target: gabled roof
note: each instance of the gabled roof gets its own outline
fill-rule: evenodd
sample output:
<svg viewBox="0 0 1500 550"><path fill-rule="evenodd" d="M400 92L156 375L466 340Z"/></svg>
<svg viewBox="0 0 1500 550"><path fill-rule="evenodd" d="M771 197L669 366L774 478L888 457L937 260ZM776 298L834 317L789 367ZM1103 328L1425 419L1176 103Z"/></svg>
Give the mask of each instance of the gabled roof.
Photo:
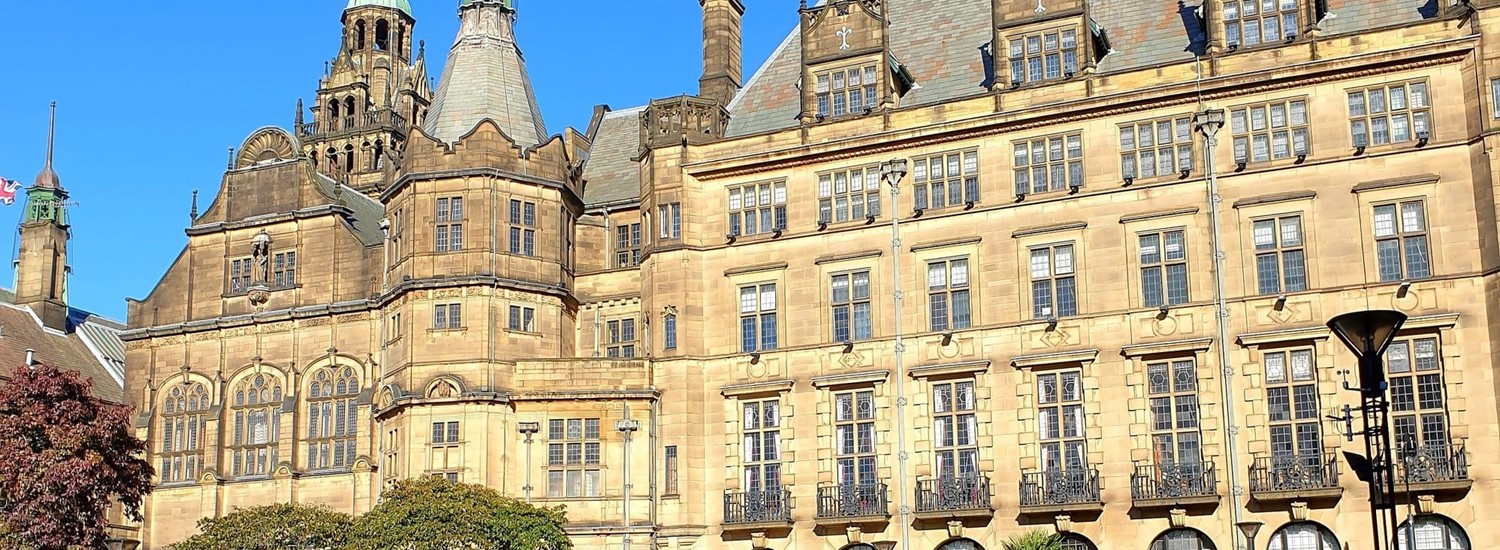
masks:
<svg viewBox="0 0 1500 550"><path fill-rule="evenodd" d="M991 0L888 0L890 52L909 69L917 85L900 100L900 106L929 105L986 93L993 78L986 66L992 39ZM1187 0L1183 6L1176 0L1091 0L1090 7L1093 19L1107 33L1114 51L1098 63L1099 73L1129 70L1165 63L1189 61L1202 51L1204 36L1195 14L1200 0ZM797 86L801 68L800 31L794 29L730 104L731 120L727 135L739 136L796 127L801 108ZM1333 16L1319 24L1323 35L1354 32L1417 21L1438 15L1436 10L1426 10L1427 0L1329 0Z"/></svg>
<svg viewBox="0 0 1500 550"><path fill-rule="evenodd" d="M465 3L460 12L461 22L459 34L449 55L439 86L422 128L431 137L450 143L469 133L481 120L491 119L519 146L527 147L541 143L548 136L525 65L514 35L515 12L504 5L491 2Z"/></svg>
<svg viewBox="0 0 1500 550"><path fill-rule="evenodd" d="M640 116L646 107L636 107L605 114L594 137L583 175L585 182L583 199L586 207L615 203L640 198L640 163L634 160L639 153L640 135Z"/></svg>
<svg viewBox="0 0 1500 550"><path fill-rule="evenodd" d="M0 375L5 375L13 366L25 364L28 349L34 351L34 360L78 372L91 381L93 395L114 402L123 402L124 345L119 336L123 326L119 323L76 308L70 308L67 333L45 328L38 317L25 307L14 305L14 294L8 290L0 290Z"/></svg>

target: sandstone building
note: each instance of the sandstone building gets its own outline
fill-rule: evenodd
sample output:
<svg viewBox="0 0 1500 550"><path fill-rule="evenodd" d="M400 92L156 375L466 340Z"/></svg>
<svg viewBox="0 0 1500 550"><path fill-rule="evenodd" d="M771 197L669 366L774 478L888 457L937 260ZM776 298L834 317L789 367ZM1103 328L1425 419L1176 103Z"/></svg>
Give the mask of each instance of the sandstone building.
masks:
<svg viewBox="0 0 1500 550"><path fill-rule="evenodd" d="M319 502L355 514L371 508L388 481L431 474L483 485L544 505L566 504L577 548L785 549L990 548L1029 528L1063 533L1067 549L1364 549L1371 545L1368 493L1339 455L1363 449L1332 416L1359 398L1340 386L1355 360L1323 327L1332 315L1369 308L1399 309L1411 318L1387 355L1405 522L1410 502L1420 549L1470 549L1468 534L1500 530L1495 493L1498 414L1492 367L1500 334L1495 145L1500 118L1499 3L1489 0L835 0L800 8L800 25L748 79L740 66L741 0L703 0L704 64L699 92L628 109L598 108L588 129L548 133L512 30L524 17L512 0L461 0L461 28L433 91L406 0L350 0L336 58L294 131L263 127L245 141L214 202L187 228L188 244L151 294L130 304L125 388L161 476L141 534L148 549L191 535L196 519L268 502ZM1264 524L1252 542L1239 534L1255 521Z"/></svg>

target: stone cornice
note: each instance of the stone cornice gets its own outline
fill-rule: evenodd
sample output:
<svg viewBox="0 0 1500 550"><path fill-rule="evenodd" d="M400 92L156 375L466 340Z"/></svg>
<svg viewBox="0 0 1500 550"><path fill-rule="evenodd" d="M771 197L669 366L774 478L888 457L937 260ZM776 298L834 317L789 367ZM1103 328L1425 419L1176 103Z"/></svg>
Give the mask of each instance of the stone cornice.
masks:
<svg viewBox="0 0 1500 550"><path fill-rule="evenodd" d="M1414 175L1363 182L1352 187L1351 192L1356 193L1397 187L1432 184L1436 183L1440 180L1440 176L1436 174L1419 174Z"/></svg>
<svg viewBox="0 0 1500 550"><path fill-rule="evenodd" d="M1011 238L1020 238L1051 233L1082 229L1087 228L1087 222L1078 221L1057 224L1053 224L1024 228L1013 231Z"/></svg>
<svg viewBox="0 0 1500 550"><path fill-rule="evenodd" d="M739 267L728 269L724 271L724 276L727 277L771 271L779 271L786 270L789 265L787 262L775 262L764 264Z"/></svg>
<svg viewBox="0 0 1500 550"><path fill-rule="evenodd" d="M562 182L537 177L491 167L483 167L406 173L403 175L389 188L382 192L377 199L385 204L412 182L457 178L467 176L491 176L544 187L553 188L563 191L565 197L570 198L582 207L584 203L582 199L572 187Z"/></svg>
<svg viewBox="0 0 1500 550"><path fill-rule="evenodd" d="M258 216L230 222L217 222L189 227L185 231L188 236L195 236L211 234L232 230L267 226L288 221L313 218L336 214L352 217L354 212L345 206L329 204L298 210L293 212Z"/></svg>
<svg viewBox="0 0 1500 550"><path fill-rule="evenodd" d="M977 375L987 373L992 363L989 359L976 360L920 366L911 368L907 374L913 378L926 378L955 375Z"/></svg>
<svg viewBox="0 0 1500 550"><path fill-rule="evenodd" d="M982 243L982 237L978 236L966 237L936 241L932 241L914 244L910 249L911 252L918 252L942 248L953 247Z"/></svg>
<svg viewBox="0 0 1500 550"><path fill-rule="evenodd" d="M1237 209L1246 207L1302 200L1315 199L1317 195L1316 191L1308 190L1257 196L1240 199L1233 203L1232 207Z"/></svg>
<svg viewBox="0 0 1500 550"><path fill-rule="evenodd" d="M755 382L726 385L721 388L720 394L725 397L738 397L750 395L776 394L789 392L795 385L795 380L770 380Z"/></svg>
<svg viewBox="0 0 1500 550"><path fill-rule="evenodd" d="M1292 328L1242 334L1238 338L1239 344L1244 347L1256 347L1268 344L1274 344L1288 342L1306 341L1327 339L1331 332L1327 327L1321 326Z"/></svg>
<svg viewBox="0 0 1500 550"><path fill-rule="evenodd" d="M1184 215L1196 215L1200 210L1197 206L1184 208L1122 216L1118 219L1120 224L1128 224L1138 222Z"/></svg>
<svg viewBox="0 0 1500 550"><path fill-rule="evenodd" d="M1152 355L1175 354L1184 354L1209 350L1213 342L1213 338L1195 338L1125 346L1121 350L1121 355L1128 358L1135 358Z"/></svg>
<svg viewBox="0 0 1500 550"><path fill-rule="evenodd" d="M812 385L816 388L821 389L831 387L857 385L873 385L883 383L889 379L890 371L886 370L841 373L818 376L812 378Z"/></svg>
<svg viewBox="0 0 1500 550"><path fill-rule="evenodd" d="M1093 362L1097 360L1100 350L1096 349L1083 349L1079 350L1016 356L1011 359L1011 365L1018 369L1034 369L1038 367L1059 366L1066 366Z"/></svg>

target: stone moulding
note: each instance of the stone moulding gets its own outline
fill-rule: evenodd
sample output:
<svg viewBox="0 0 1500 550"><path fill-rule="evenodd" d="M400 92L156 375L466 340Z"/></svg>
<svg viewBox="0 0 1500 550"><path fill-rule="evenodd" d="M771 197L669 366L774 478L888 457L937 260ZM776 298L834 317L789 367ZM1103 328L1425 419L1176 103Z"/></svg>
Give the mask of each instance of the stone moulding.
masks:
<svg viewBox="0 0 1500 550"><path fill-rule="evenodd" d="M1097 360L1100 350L1096 348L1061 352L1016 356L1011 359L1011 365L1018 369L1033 369L1038 367L1061 366L1085 363L1091 363Z"/></svg>
<svg viewBox="0 0 1500 550"><path fill-rule="evenodd" d="M1052 224L1019 229L1014 231L1011 236L1013 238L1020 238L1038 235L1072 230L1083 229L1087 227L1087 222L1078 221L1058 224Z"/></svg>
<svg viewBox="0 0 1500 550"><path fill-rule="evenodd" d="M1263 345L1276 343L1327 339L1330 335L1330 330L1322 325L1313 327L1295 328L1242 334L1238 338L1239 344L1243 347L1257 347Z"/></svg>
<svg viewBox="0 0 1500 550"><path fill-rule="evenodd" d="M1376 190L1407 186L1423 185L1436 183L1440 180L1440 176L1436 174L1421 174L1416 175L1370 181L1358 184L1351 188L1351 193L1358 193Z"/></svg>
<svg viewBox="0 0 1500 550"><path fill-rule="evenodd" d="M1124 224L1183 215L1192 215L1197 214L1200 210L1197 206L1163 211L1152 212L1123 216L1119 218L1119 223Z"/></svg>
<svg viewBox="0 0 1500 550"><path fill-rule="evenodd" d="M1126 346L1121 349L1121 355L1128 358L1134 358L1152 355L1198 352L1210 349L1214 338L1195 338L1162 342Z"/></svg>
<svg viewBox="0 0 1500 550"><path fill-rule="evenodd" d="M1307 190L1258 196L1239 199L1233 203L1232 207L1237 209L1246 207L1302 200L1315 199L1317 195L1316 191Z"/></svg>
<svg viewBox="0 0 1500 550"><path fill-rule="evenodd" d="M724 271L724 276L728 277L770 271L786 270L789 265L787 262L777 262L773 263L763 264L728 269Z"/></svg>
<svg viewBox="0 0 1500 550"><path fill-rule="evenodd" d="M871 385L883 383L889 379L890 370L880 370L852 373L846 373L818 376L812 378L812 385L819 389L841 386L858 385Z"/></svg>
<svg viewBox="0 0 1500 550"><path fill-rule="evenodd" d="M910 250L913 252L918 252L942 248L976 244L982 242L982 237L978 236L960 238L926 242L913 245Z"/></svg>
<svg viewBox="0 0 1500 550"><path fill-rule="evenodd" d="M723 397L737 397L749 395L783 393L789 392L796 385L794 380L770 380L766 381L727 385L722 387L720 392Z"/></svg>
<svg viewBox="0 0 1500 550"><path fill-rule="evenodd" d="M974 374L987 373L993 361L986 359L967 361L921 366L911 368L908 373L912 378L929 378L939 376Z"/></svg>

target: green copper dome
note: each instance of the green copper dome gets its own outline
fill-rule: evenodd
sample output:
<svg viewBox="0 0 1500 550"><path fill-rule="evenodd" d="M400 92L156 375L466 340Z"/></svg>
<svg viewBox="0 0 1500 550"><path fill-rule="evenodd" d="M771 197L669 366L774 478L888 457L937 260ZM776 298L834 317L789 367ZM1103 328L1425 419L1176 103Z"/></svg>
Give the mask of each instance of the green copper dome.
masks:
<svg viewBox="0 0 1500 550"><path fill-rule="evenodd" d="M349 0L345 11L358 7L370 6L390 8L398 10L410 17L413 13L408 0Z"/></svg>

